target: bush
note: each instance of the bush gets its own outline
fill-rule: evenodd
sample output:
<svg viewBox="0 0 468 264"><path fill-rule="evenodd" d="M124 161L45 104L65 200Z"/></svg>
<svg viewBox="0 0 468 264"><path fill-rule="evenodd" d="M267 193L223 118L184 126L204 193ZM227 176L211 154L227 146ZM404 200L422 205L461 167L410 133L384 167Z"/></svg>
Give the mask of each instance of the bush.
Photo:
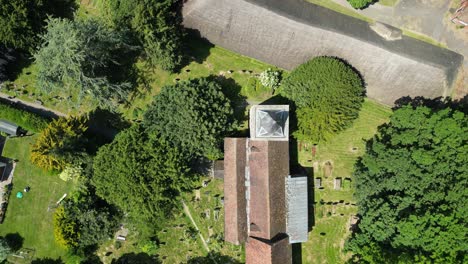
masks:
<svg viewBox="0 0 468 264"><path fill-rule="evenodd" d="M80 165L87 155L85 151L86 138L83 136L88 127L86 117L70 117L68 118L60 118L50 123L43 131L32 147L31 152L31 159L32 163L46 170L62 170L71 164Z"/></svg>
<svg viewBox="0 0 468 264"><path fill-rule="evenodd" d="M330 139L333 135L349 126L358 116L359 111L363 102L364 92L363 82L359 74L355 70L340 59L329 57L317 57L298 67L285 79L279 90L281 94L294 102L297 108L298 129L293 135L298 139L316 143Z"/></svg>
<svg viewBox="0 0 468 264"><path fill-rule="evenodd" d="M38 132L45 128L49 124L50 120L35 114L26 111L21 109L16 108L11 105L5 104L0 101L0 119L4 119L8 121L12 122L21 127L29 131Z"/></svg>
<svg viewBox="0 0 468 264"><path fill-rule="evenodd" d="M356 9L363 9L365 8L372 3L376 1L374 0L347 0L352 7Z"/></svg>
<svg viewBox="0 0 468 264"><path fill-rule="evenodd" d="M272 92L273 92L271 88L264 86L259 79L253 77L248 80L248 81L247 85L242 88L243 89L242 93L246 96L250 98L261 98L267 96L271 96Z"/></svg>
<svg viewBox="0 0 468 264"><path fill-rule="evenodd" d="M82 175L82 168L79 166L68 166L60 173L59 178L63 180L63 181L76 180Z"/></svg>
<svg viewBox="0 0 468 264"><path fill-rule="evenodd" d="M281 73L278 71L273 70L270 68L267 69L260 74L259 79L262 85L273 89L279 86L280 84L281 77Z"/></svg>

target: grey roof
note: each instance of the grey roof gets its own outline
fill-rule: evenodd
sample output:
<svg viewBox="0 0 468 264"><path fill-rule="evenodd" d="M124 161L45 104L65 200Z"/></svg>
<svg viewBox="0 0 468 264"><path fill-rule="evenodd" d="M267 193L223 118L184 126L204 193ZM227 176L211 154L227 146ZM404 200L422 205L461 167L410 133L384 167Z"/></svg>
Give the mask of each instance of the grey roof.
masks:
<svg viewBox="0 0 468 264"><path fill-rule="evenodd" d="M250 122L249 126L250 130L250 137L254 140L274 140L287 141L289 136L289 105L254 105L250 110Z"/></svg>
<svg viewBox="0 0 468 264"><path fill-rule="evenodd" d="M284 110L258 110L256 114L256 133L257 137L285 137L285 124L287 120L288 116L288 112Z"/></svg>
<svg viewBox="0 0 468 264"><path fill-rule="evenodd" d="M293 177L289 176L286 180L286 200L287 210L286 227L287 233L290 238L290 243L297 243L306 242L308 239L308 205L307 182L307 177Z"/></svg>
<svg viewBox="0 0 468 264"><path fill-rule="evenodd" d="M6 133L10 135L12 135L16 136L17 134L18 126L15 124L4 120L0 120L0 131Z"/></svg>

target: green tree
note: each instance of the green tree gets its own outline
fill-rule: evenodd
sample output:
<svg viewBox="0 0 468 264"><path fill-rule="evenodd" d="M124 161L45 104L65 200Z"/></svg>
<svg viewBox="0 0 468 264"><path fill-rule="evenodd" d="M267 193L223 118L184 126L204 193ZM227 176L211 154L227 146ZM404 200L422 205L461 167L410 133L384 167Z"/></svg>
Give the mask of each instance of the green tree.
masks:
<svg viewBox="0 0 468 264"><path fill-rule="evenodd" d="M84 134L88 127L86 117L83 116L79 117L60 118L53 121L43 130L33 146L31 150L31 162L44 169L51 170L62 170L71 165L81 165L82 161L86 158L87 154L85 149L86 141Z"/></svg>
<svg viewBox="0 0 468 264"><path fill-rule="evenodd" d="M12 253L12 251L6 240L4 238L0 238L0 263L1 263L7 259L8 255Z"/></svg>
<svg viewBox="0 0 468 264"><path fill-rule="evenodd" d="M54 227L54 236L57 243L61 246L65 248L73 248L77 246L79 242L79 238L78 229L77 223L70 219L67 215L63 206L59 206L54 213L53 221Z"/></svg>
<svg viewBox="0 0 468 264"><path fill-rule="evenodd" d="M180 192L190 188L193 181L185 157L181 156L181 151L168 147L164 141L150 138L140 126L134 126L119 133L113 142L100 148L94 160L94 173L92 181L98 195L108 202L117 206L128 214L135 226L143 233L155 231L161 224L179 205L177 198Z"/></svg>
<svg viewBox="0 0 468 264"><path fill-rule="evenodd" d="M359 74L351 67L344 62L338 59L330 57L317 57L302 65L293 70L289 76L284 80L280 89L281 94L294 102L297 108L298 129L293 135L298 139L316 143L330 139L333 135L349 126L358 116L359 111L362 105L364 94L363 82Z"/></svg>
<svg viewBox="0 0 468 264"><path fill-rule="evenodd" d="M363 9L369 6L372 3L377 1L375 0L347 0L352 7L356 9Z"/></svg>
<svg viewBox="0 0 468 264"><path fill-rule="evenodd" d="M130 40L124 32L109 29L101 24L96 20L85 20L49 19L46 34L42 37L44 41L40 48L34 55L38 70L37 77L38 88L45 93L60 93L70 97L78 94L78 104L84 96L96 101L101 106L114 106L116 102L126 99L132 86L130 82L126 79L129 67L131 70L132 57L137 48L131 44Z"/></svg>
<svg viewBox="0 0 468 264"><path fill-rule="evenodd" d="M424 105L416 106L405 105L394 112L389 123L380 127L376 136L368 141L365 155L359 159L355 168L356 196L358 207L358 212L361 217L358 230L347 243L347 248L355 254L355 259L363 263L466 263L468 244L467 238L468 228L466 221L468 214L466 203L468 196L468 119L465 114L448 106L440 108L432 108Z"/></svg>
<svg viewBox="0 0 468 264"><path fill-rule="evenodd" d="M126 27L130 24L132 30L136 33L144 47L145 51L150 63L154 65L158 65L166 70L173 71L182 63L182 53L183 33L181 24L182 20L180 12L180 1L174 0L109 0L107 6L108 14L112 24L116 27Z"/></svg>
<svg viewBox="0 0 468 264"><path fill-rule="evenodd" d="M164 87L161 92L155 98L152 104L145 114L143 123L149 134L159 137L163 140L188 153L215 159L222 157L221 145L224 137L235 129L236 125L230 100L224 94L220 85L205 78L180 82L172 86Z"/></svg>
<svg viewBox="0 0 468 264"><path fill-rule="evenodd" d="M73 0L50 0L46 1L40 0L0 0L0 44L31 52L36 47L40 41L39 35L43 30L45 25L45 21L48 16L62 17L71 15L75 9L76 5Z"/></svg>

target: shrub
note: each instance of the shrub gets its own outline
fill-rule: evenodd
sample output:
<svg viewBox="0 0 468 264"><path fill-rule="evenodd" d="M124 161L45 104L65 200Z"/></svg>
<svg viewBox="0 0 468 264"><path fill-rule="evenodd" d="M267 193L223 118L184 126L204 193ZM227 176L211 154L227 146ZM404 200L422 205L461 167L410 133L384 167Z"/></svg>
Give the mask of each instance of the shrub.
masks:
<svg viewBox="0 0 468 264"><path fill-rule="evenodd" d="M71 248L77 246L79 242L79 235L77 231L77 224L69 219L66 214L63 205L57 208L54 214L54 236L57 243L61 246L65 248Z"/></svg>
<svg viewBox="0 0 468 264"><path fill-rule="evenodd" d="M363 9L365 8L372 3L376 1L374 0L347 0L352 7L356 9Z"/></svg>
<svg viewBox="0 0 468 264"><path fill-rule="evenodd" d="M281 94L294 102L297 108L298 129L293 135L298 139L316 143L330 139L333 135L349 126L352 122L357 117L363 101L364 93L363 81L360 76L355 70L340 59L329 57L317 57L298 67L284 80L280 89Z"/></svg>
<svg viewBox="0 0 468 264"><path fill-rule="evenodd" d="M68 166L61 172L59 176L63 181L76 180L81 176L82 172L82 168L79 166Z"/></svg>
<svg viewBox="0 0 468 264"><path fill-rule="evenodd" d="M50 121L50 120L35 114L26 111L21 109L15 108L14 106L6 104L0 102L0 119L4 119L14 123L23 128L29 131L37 132L40 131L46 127Z"/></svg>
<svg viewBox="0 0 468 264"><path fill-rule="evenodd" d="M60 118L50 123L43 131L32 147L31 152L31 161L36 165L47 170L62 170L72 164L79 165L86 155L84 147L86 142L84 134L88 127L86 117L72 117L68 118Z"/></svg>
<svg viewBox="0 0 468 264"><path fill-rule="evenodd" d="M259 79L262 85L273 89L279 86L280 84L281 77L281 73L278 71L273 70L270 68L267 69L260 74Z"/></svg>

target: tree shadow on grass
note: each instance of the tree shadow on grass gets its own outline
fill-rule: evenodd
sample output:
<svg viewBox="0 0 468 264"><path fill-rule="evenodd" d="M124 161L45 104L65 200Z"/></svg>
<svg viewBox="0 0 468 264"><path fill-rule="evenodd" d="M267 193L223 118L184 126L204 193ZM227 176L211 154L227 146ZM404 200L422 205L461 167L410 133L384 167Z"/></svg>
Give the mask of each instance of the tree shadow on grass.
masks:
<svg viewBox="0 0 468 264"><path fill-rule="evenodd" d="M13 251L17 251L22 248L24 240L24 238L18 233L9 233L11 234L7 234L4 238L8 245L12 250Z"/></svg>
<svg viewBox="0 0 468 264"><path fill-rule="evenodd" d="M180 67L180 69L188 65L192 62L195 62L200 64L204 62L210 54L210 49L215 46L206 39L202 37L199 30L195 29L185 29L186 33L185 39L186 47L184 47L184 52L185 56Z"/></svg>
<svg viewBox="0 0 468 264"><path fill-rule="evenodd" d="M405 96L400 98L396 100L392 109L394 111L404 106L409 105L415 108L421 106L425 106L430 108L434 110L439 110L448 107L458 110L466 114L468 113L468 95L466 95L462 98L457 100L453 100L450 98L436 97L438 98L427 98L420 96L415 97Z"/></svg>
<svg viewBox="0 0 468 264"><path fill-rule="evenodd" d="M129 253L122 255L120 258L112 260L111 264L158 264L162 263L159 259L159 258L155 256L151 256L145 253Z"/></svg>
<svg viewBox="0 0 468 264"><path fill-rule="evenodd" d="M47 258L43 258L41 259L37 259L32 261L31 264L65 264L65 263L61 258L57 259Z"/></svg>

